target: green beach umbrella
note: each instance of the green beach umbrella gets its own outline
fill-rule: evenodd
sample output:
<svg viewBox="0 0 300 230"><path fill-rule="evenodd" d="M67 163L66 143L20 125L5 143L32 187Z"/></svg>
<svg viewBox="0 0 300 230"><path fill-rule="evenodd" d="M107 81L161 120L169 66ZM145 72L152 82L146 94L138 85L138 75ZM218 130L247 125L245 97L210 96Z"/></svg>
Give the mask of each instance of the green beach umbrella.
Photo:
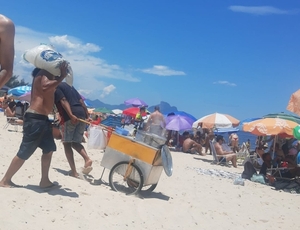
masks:
<svg viewBox="0 0 300 230"><path fill-rule="evenodd" d="M293 133L294 137L298 140L300 140L300 125L297 126L293 129Z"/></svg>
<svg viewBox="0 0 300 230"><path fill-rule="evenodd" d="M300 117L298 116L288 114L284 113L271 113L273 114L268 114L262 117L265 118L279 118L287 120L293 121L299 124L300 124Z"/></svg>
<svg viewBox="0 0 300 230"><path fill-rule="evenodd" d="M108 113L112 113L112 110L108 109L104 107L102 108L97 108L93 111L95 112Z"/></svg>

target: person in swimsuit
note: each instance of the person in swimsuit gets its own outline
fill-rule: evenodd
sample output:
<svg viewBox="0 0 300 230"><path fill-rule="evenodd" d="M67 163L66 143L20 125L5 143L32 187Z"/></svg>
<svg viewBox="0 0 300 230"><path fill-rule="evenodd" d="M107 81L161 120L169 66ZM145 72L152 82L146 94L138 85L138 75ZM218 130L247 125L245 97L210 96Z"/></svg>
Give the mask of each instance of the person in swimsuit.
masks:
<svg viewBox="0 0 300 230"><path fill-rule="evenodd" d="M14 23L10 19L5 16L0 14L0 67L1 65L0 74L0 88L2 88L5 84L11 77L13 72L14 50L14 44L15 28Z"/></svg>
<svg viewBox="0 0 300 230"><path fill-rule="evenodd" d="M160 109L159 106L155 106L154 110L155 110L150 116L146 124L145 130L149 130L150 133L153 133L157 135L162 136L164 127L165 127L165 121L164 116L160 113Z"/></svg>
<svg viewBox="0 0 300 230"><path fill-rule="evenodd" d="M0 187L13 187L17 186L12 182L12 178L15 174L22 166L27 159L33 154L38 147L42 149L43 153L41 160L42 164L41 179L39 186L43 189L49 189L57 187L57 185L51 182L48 175L53 152L56 151L56 147L53 136L51 123L48 119L48 114L50 114L53 108L54 100L54 93L56 88L62 80L66 77L67 73L68 64L64 62L60 64L61 77L56 77L47 71L41 69L35 68L32 73L33 79L31 97L31 104L24 116L23 133L23 138L18 153L13 159L6 173L0 182Z"/></svg>

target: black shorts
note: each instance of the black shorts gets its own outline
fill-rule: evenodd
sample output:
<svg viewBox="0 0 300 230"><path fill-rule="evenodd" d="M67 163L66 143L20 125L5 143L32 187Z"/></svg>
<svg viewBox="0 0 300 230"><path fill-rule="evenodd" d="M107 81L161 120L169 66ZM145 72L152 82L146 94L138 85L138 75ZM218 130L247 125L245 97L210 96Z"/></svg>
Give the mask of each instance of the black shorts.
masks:
<svg viewBox="0 0 300 230"><path fill-rule="evenodd" d="M23 138L17 156L23 160L27 160L35 151L37 147L41 148L44 154L46 154L56 150L56 145L53 138L51 122L49 121L47 116L39 114L31 113L25 113L24 117L23 130Z"/></svg>

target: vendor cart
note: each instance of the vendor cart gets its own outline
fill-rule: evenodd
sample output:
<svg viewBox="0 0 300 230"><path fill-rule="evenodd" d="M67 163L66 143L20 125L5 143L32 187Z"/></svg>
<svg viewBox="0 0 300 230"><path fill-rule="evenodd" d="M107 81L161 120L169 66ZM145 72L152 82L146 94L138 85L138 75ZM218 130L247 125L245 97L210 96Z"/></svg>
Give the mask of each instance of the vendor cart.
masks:
<svg viewBox="0 0 300 230"><path fill-rule="evenodd" d="M111 134L102 159L101 166L110 170L109 177L109 183L112 189L127 194L136 194L142 190L153 191L155 188L158 182L162 172L164 170L168 176L172 176L172 158L169 150L165 144L165 139L148 133L144 135L148 141L145 143L142 141L138 141L129 136L125 136L114 131Z"/></svg>

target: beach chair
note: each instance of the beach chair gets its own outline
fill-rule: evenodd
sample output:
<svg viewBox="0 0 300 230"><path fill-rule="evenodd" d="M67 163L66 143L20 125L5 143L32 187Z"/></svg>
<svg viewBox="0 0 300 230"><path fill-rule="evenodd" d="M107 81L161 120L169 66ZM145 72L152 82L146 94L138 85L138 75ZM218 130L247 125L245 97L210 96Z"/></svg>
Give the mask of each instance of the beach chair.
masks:
<svg viewBox="0 0 300 230"><path fill-rule="evenodd" d="M225 157L221 156L218 156L215 149L213 142L213 141L210 140L209 142L211 149L211 153L213 157L213 163L219 165L224 165L228 166L228 164Z"/></svg>
<svg viewBox="0 0 300 230"><path fill-rule="evenodd" d="M247 147L245 142L242 143L244 144L242 144L240 149L239 152L236 153L237 157L237 159L240 163L241 161L243 166L247 160L248 162L249 157L250 159L250 154Z"/></svg>
<svg viewBox="0 0 300 230"><path fill-rule="evenodd" d="M14 126L14 131L18 132L16 131L18 131L18 126L19 126L16 121L20 119L16 117L6 117L6 121L7 119L5 126L4 124L3 129L7 129L9 126L10 125Z"/></svg>

